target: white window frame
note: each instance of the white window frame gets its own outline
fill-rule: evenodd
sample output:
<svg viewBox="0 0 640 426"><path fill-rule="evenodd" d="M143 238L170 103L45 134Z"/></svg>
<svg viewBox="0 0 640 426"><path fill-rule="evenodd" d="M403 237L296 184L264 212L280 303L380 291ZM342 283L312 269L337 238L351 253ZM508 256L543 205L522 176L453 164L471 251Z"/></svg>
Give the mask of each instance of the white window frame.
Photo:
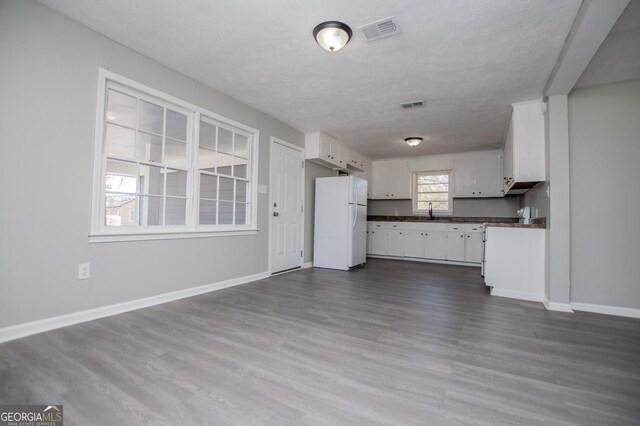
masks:
<svg viewBox="0 0 640 426"><path fill-rule="evenodd" d="M418 178L421 176L448 175L449 188L448 195L448 202L449 210L433 210L433 216L449 216L453 214L453 202L452 179L452 170L430 170L428 171L414 172L412 175L412 183L414 196L412 200L412 212L416 215L429 215L428 209L425 210L417 208L418 198Z"/></svg>
<svg viewBox="0 0 640 426"><path fill-rule="evenodd" d="M233 235L249 235L257 233L257 215L258 159L259 131L255 129L202 108L99 67L98 79L93 180L91 231L89 237L90 242L136 241L141 240L187 238L192 238ZM106 114L107 88L110 84L132 91L137 96L153 98L153 102L169 107L187 115L187 192L186 225L118 227L106 226L104 222L105 214L105 189L106 155L103 151L106 127ZM223 126L248 137L247 158L249 165L247 172L249 185L247 201L249 205L247 223L243 225L198 225L199 189L199 171L197 166L200 122L201 115L219 123Z"/></svg>

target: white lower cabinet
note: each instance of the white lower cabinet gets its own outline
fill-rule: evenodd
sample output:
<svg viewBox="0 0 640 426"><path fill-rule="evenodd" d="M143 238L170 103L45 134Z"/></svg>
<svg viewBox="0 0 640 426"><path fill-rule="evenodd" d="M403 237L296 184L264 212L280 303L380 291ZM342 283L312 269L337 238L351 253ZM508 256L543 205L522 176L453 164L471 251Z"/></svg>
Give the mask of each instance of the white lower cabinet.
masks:
<svg viewBox="0 0 640 426"><path fill-rule="evenodd" d="M444 260L446 251L446 239L447 233L443 231L426 231L425 234L426 238L425 249L425 258L435 260Z"/></svg>
<svg viewBox="0 0 640 426"><path fill-rule="evenodd" d="M394 229L392 230L388 230L387 239L387 256L397 256L402 257L405 255L404 246L405 243L404 238L405 236L403 231Z"/></svg>
<svg viewBox="0 0 640 426"><path fill-rule="evenodd" d="M387 229L370 229L370 239L369 237L370 244L368 247L368 253L375 255L387 255Z"/></svg>
<svg viewBox="0 0 640 426"><path fill-rule="evenodd" d="M465 262L481 263L482 259L482 247L483 241L481 232L475 232L466 234L465 245Z"/></svg>
<svg viewBox="0 0 640 426"><path fill-rule="evenodd" d="M485 249L485 284L490 287L492 295L535 301L543 301L545 288L545 248L546 230L542 229L487 227Z"/></svg>
<svg viewBox="0 0 640 426"><path fill-rule="evenodd" d="M405 233L405 239L404 256L412 258L425 258L425 245L426 239L424 231L421 232L417 230L406 230Z"/></svg>
<svg viewBox="0 0 640 426"><path fill-rule="evenodd" d="M369 222L368 227L368 245L367 254L371 255L401 257L408 259L446 261L476 264L481 264L482 246L482 226L475 224L459 224L455 225L447 224L404 222Z"/></svg>
<svg viewBox="0 0 640 426"><path fill-rule="evenodd" d="M465 257L465 234L458 232L447 232L447 243L446 245L447 249L446 253L447 255L447 260L460 262L464 261Z"/></svg>

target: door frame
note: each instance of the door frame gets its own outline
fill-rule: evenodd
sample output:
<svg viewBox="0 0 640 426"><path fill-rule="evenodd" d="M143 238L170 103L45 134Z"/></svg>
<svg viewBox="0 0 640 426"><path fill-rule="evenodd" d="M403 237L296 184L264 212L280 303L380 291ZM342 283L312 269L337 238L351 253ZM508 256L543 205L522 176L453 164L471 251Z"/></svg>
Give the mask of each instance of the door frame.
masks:
<svg viewBox="0 0 640 426"><path fill-rule="evenodd" d="M273 212L273 184L274 178L273 173L274 169L273 160L273 148L274 144L278 144L294 150L300 152L302 156L303 165L302 170L300 186L302 192L301 197L302 207L301 220L300 244L303 254L300 259L300 268L304 267L304 262L305 224L305 219L306 207L305 198L306 194L305 185L305 173L306 167L304 167L305 157L305 149L278 138L271 136L269 147L269 171L268 210L268 230L269 234L268 241L268 273L273 275L272 254L273 232L272 218Z"/></svg>

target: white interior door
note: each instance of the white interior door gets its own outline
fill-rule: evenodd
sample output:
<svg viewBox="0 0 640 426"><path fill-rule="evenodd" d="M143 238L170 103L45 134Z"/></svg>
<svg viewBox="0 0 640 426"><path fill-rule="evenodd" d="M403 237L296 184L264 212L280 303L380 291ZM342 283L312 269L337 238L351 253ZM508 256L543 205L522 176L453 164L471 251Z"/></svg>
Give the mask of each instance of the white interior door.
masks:
<svg viewBox="0 0 640 426"><path fill-rule="evenodd" d="M271 272L275 273L302 266L303 208L303 152L280 143L274 140L271 147L271 234Z"/></svg>

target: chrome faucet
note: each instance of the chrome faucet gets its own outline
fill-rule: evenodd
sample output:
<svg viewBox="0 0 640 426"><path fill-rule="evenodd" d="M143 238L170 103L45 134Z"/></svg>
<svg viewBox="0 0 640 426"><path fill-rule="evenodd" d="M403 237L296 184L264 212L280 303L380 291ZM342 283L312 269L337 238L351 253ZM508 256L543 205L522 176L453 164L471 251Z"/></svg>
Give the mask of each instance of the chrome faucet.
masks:
<svg viewBox="0 0 640 426"><path fill-rule="evenodd" d="M432 204L430 201L428 205L429 207L429 214L430 220L433 220L433 213Z"/></svg>

